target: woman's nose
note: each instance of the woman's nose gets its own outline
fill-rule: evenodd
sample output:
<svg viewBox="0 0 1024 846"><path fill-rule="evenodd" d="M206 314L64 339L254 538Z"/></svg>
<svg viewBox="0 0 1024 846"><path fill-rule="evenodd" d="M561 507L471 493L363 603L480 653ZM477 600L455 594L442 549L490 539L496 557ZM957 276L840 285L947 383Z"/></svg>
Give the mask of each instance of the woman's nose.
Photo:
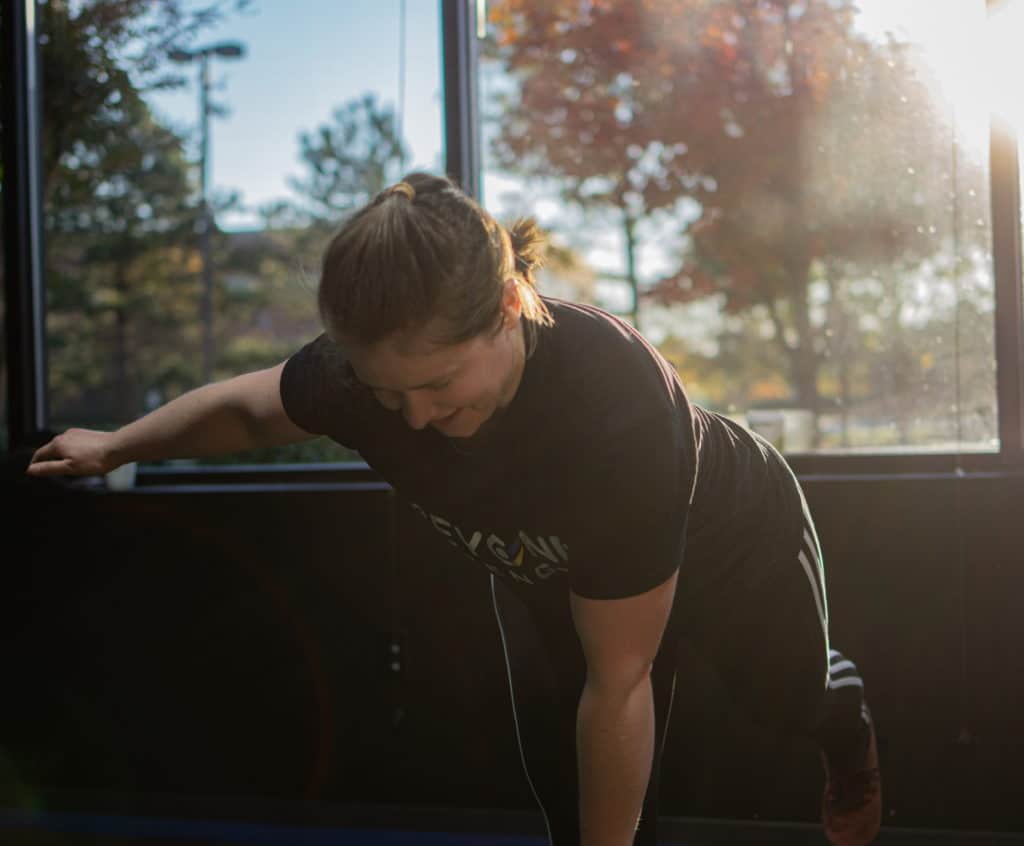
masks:
<svg viewBox="0 0 1024 846"><path fill-rule="evenodd" d="M425 392L411 391L403 395L402 406L403 415L410 427L419 430L428 425L433 418L433 403L431 399Z"/></svg>

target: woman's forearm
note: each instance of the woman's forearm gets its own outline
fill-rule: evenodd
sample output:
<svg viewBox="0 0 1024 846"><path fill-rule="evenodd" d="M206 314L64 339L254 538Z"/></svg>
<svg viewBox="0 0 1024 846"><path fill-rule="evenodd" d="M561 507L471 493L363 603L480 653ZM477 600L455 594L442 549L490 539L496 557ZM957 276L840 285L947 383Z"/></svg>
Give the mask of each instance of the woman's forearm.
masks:
<svg viewBox="0 0 1024 846"><path fill-rule="evenodd" d="M625 693L600 691L585 684L579 706L577 720L577 746L579 781L581 846L631 846L640 815L650 775L653 757L655 722L652 686L648 676L640 685Z"/></svg>

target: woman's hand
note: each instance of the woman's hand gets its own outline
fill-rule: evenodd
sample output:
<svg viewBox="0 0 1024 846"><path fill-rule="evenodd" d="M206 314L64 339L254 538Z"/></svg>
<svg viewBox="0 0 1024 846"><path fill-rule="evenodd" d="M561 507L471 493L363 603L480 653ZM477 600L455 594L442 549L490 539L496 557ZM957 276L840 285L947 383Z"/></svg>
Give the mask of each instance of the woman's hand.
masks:
<svg viewBox="0 0 1024 846"><path fill-rule="evenodd" d="M116 468L121 462L115 459L112 442L115 433L72 428L54 438L35 452L26 471L27 475L36 477L71 476L101 476Z"/></svg>

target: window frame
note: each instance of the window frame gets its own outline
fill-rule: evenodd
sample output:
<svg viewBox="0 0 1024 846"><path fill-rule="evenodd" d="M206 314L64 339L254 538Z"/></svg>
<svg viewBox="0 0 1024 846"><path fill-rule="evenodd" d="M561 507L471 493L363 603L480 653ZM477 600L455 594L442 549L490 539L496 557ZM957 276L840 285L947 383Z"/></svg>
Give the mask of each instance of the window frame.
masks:
<svg viewBox="0 0 1024 846"><path fill-rule="evenodd" d="M32 32L37 0L10 3L2 34L4 84L2 101L4 133L4 208L6 336L9 374L8 418L10 453L44 444L50 437L46 391L45 278L41 208L38 57ZM1024 475L1024 280L1022 276L1019 147L1016 129L993 118L990 133L990 179L992 220L992 253L996 306L995 343L1000 450L996 453L938 453L786 454L787 460L799 477L868 477ZM478 24L482 0L440 0L446 172L472 196L481 199L482 157L478 96ZM367 480L367 466L358 463L332 465L233 465L223 468L139 468L138 488L235 483L263 487L295 484L297 477L314 486ZM997 0L986 0L990 13Z"/></svg>
<svg viewBox="0 0 1024 846"><path fill-rule="evenodd" d="M3 132L4 214L3 226L4 254L5 337L8 373L8 426L10 451L43 442L45 424L49 413L46 389L45 319L45 299L42 274L43 240L41 197L40 70L34 24L38 18L35 0L5 4L5 17L2 23L3 79L2 116Z"/></svg>

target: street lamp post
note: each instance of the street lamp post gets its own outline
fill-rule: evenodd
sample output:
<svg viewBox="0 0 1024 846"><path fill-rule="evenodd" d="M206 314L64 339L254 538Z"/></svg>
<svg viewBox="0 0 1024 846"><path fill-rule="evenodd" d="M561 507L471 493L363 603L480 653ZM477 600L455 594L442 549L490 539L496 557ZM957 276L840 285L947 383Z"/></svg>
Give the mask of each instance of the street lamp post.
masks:
<svg viewBox="0 0 1024 846"><path fill-rule="evenodd" d="M209 64L212 56L233 59L244 57L244 45L232 42L221 42L194 50L175 49L169 53L169 57L176 62L184 63L198 60L200 64L199 83L200 109L200 249L202 273L202 294L201 319L203 331L202 352L202 383L207 385L212 379L213 345L213 266L211 252L211 235L214 223L209 198L209 138L209 117L213 110L209 100Z"/></svg>

